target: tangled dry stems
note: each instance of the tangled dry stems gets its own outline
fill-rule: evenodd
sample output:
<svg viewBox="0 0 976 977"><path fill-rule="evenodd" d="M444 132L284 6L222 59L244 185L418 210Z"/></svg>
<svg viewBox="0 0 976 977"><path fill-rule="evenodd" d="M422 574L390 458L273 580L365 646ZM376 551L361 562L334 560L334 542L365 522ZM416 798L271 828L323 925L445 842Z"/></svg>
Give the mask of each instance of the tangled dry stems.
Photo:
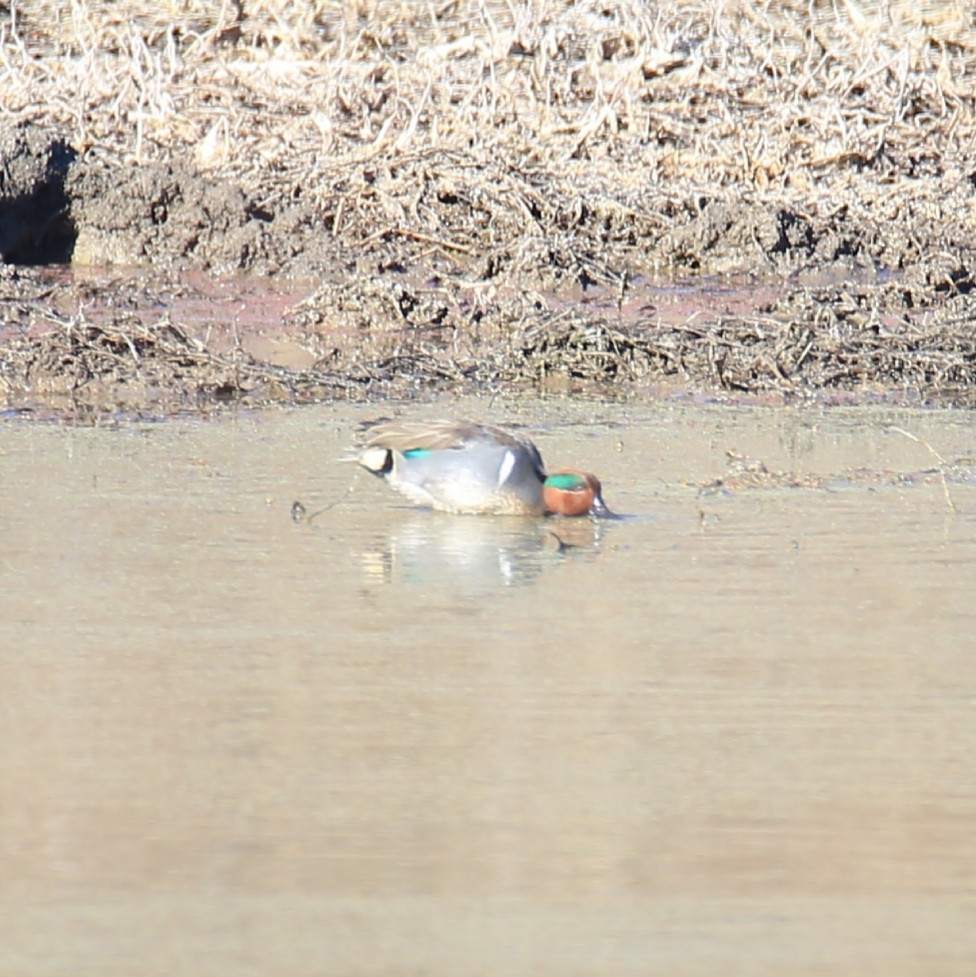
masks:
<svg viewBox="0 0 976 977"><path fill-rule="evenodd" d="M313 382L347 391L397 375L405 382L525 379L561 372L575 379L643 381L655 375L685 376L739 390L812 388L878 382L915 386L972 384L974 355L968 332L974 202L971 151L976 139L976 41L971 4L955 0L692 0L559 3L457 0L428 4L382 0L289 4L281 0L172 0L167 4L23 1L0 20L0 111L7 122L56 123L80 152L123 166L190 156L216 182L242 186L256 207L271 212L295 200L310 201L357 273L433 262L456 268L454 282L488 281L522 290L572 282L622 285L628 270L717 271L764 267L782 274L839 260L905 271L925 287L910 307L896 285L861 291L788 289L780 305L752 318L719 317L707 325L628 324L535 307L462 314L455 298L439 325L393 316L384 330L363 326ZM372 292L364 298L367 317L386 307ZM160 351L174 337L149 330ZM244 367L216 359L213 370Z"/></svg>
<svg viewBox="0 0 976 977"><path fill-rule="evenodd" d="M0 38L0 85L6 118L52 118L69 127L72 144L140 162L173 152L174 146L197 152L200 162L247 185L265 186L271 170L284 194L297 187L321 188L328 203L337 169L445 150L595 179L594 160L625 162L639 185L692 181L700 185L778 187L842 178L851 163L878 165L892 173L967 145L973 129L958 110L972 103L976 36L968 3L895 0L806 0L757 4L747 0L679 0L651 5L638 2L526 3L464 0L435 4L373 0L289 4L282 1L110 3L13 2Z"/></svg>

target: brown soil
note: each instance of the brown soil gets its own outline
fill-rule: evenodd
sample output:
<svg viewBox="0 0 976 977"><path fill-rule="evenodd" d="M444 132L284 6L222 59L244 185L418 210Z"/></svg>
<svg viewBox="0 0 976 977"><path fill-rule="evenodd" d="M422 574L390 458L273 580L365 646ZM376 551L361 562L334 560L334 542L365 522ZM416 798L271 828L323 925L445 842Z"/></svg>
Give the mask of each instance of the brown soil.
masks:
<svg viewBox="0 0 976 977"><path fill-rule="evenodd" d="M441 388L522 386L635 394L676 387L768 399L878 395L971 404L976 374L973 279L976 257L976 26L971 3L889 0L710 2L518 4L464 0L435 4L375 0L294 5L275 0L208 5L186 0L161 6L137 1L71 6L37 0L0 9L5 124L0 133L0 381L9 409L168 411L225 403L403 395ZM697 303L682 309L661 282L695 282ZM242 294L232 313L212 295L221 284ZM71 262L72 275L37 267Z"/></svg>

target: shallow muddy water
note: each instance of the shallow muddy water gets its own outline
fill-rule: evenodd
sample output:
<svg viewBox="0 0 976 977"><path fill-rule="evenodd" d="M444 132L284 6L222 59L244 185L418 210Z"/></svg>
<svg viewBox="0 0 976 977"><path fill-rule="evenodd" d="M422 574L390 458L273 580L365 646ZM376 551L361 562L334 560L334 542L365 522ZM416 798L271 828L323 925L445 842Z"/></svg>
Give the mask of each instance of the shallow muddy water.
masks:
<svg viewBox="0 0 976 977"><path fill-rule="evenodd" d="M705 406L482 402L411 407L409 414L527 422L549 464L586 464L602 476L609 505L634 518L611 523L465 518L413 510L355 466L333 464L363 422L395 407L344 407L86 429L8 422L0 426L0 973L22 975L457 975L969 974L976 955L976 709L976 483L971 414L870 409L748 410ZM923 441L943 457L953 476L944 484ZM294 500L319 515L298 524L289 515Z"/></svg>

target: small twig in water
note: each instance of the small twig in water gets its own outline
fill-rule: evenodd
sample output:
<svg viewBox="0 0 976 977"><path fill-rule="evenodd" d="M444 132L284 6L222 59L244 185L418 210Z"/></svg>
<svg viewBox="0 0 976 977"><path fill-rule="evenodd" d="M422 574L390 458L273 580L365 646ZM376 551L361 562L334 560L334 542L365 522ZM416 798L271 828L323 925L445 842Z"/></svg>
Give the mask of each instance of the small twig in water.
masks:
<svg viewBox="0 0 976 977"><path fill-rule="evenodd" d="M555 532L550 531L549 534L556 542L556 553L564 553L570 548L570 544L565 543Z"/></svg>
<svg viewBox="0 0 976 977"><path fill-rule="evenodd" d="M576 549L586 549L589 547L584 547L579 544L567 542L561 538L558 534L551 530L549 530L549 534L556 542L556 553L564 553Z"/></svg>
<svg viewBox="0 0 976 977"><path fill-rule="evenodd" d="M308 515L306 507L299 501L292 502L291 510L291 517L293 522L311 524L318 516L340 504L344 499L338 499L328 505Z"/></svg>
<svg viewBox="0 0 976 977"><path fill-rule="evenodd" d="M904 436L912 441L921 445L939 462L939 471L943 490L947 506L953 513L958 511L950 495L945 471L948 463L945 460L928 442L905 430L896 426L892 426L888 429Z"/></svg>

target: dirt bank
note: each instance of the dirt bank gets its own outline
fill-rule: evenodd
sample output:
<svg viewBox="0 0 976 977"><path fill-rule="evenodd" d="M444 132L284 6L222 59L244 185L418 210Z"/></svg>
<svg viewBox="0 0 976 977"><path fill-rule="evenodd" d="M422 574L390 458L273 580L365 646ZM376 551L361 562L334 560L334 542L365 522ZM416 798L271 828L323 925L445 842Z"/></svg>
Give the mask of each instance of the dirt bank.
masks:
<svg viewBox="0 0 976 977"><path fill-rule="evenodd" d="M190 0L161 7L138 2L63 6L39 0L0 13L3 181L0 185L0 384L10 409L63 402L80 409L196 409L210 403L383 396L444 387L519 385L657 393L661 384L782 398L852 392L970 403L976 367L971 291L976 260L976 33L971 5L951 2L707 2L528 4L456 2L431 6L388 0L300 5L240 0L212 14ZM244 274L291 287L271 331L297 355L275 356L248 335L253 318L239 315L232 344L220 308L209 322L186 311L207 293L186 276L195 271L221 281ZM649 286L674 279L705 282L696 306L683 318ZM112 265L126 274L50 276L36 266L67 262L78 268ZM751 303L725 301L727 282L763 287Z"/></svg>

